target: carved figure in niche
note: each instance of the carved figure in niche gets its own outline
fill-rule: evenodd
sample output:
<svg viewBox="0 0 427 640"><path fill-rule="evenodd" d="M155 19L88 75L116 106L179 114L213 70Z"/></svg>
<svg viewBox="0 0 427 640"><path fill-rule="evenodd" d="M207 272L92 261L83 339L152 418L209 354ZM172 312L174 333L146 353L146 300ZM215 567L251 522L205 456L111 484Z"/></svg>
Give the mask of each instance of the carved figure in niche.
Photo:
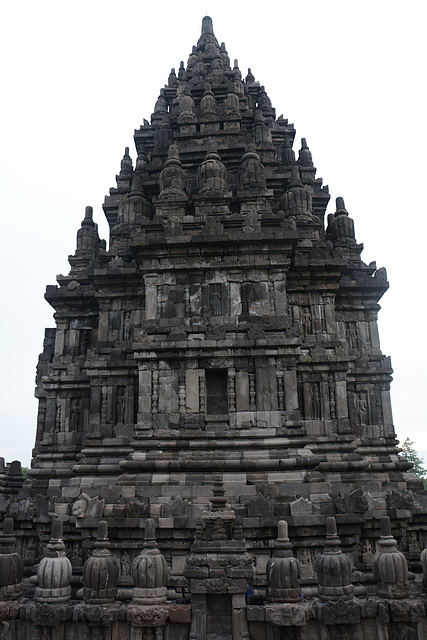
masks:
<svg viewBox="0 0 427 640"><path fill-rule="evenodd" d="M414 553L419 554L421 551L421 547L417 538L417 533L414 531L409 531L407 534L407 541L408 549L409 553Z"/></svg>
<svg viewBox="0 0 427 640"><path fill-rule="evenodd" d="M34 538L29 538L26 544L22 546L21 550L22 556L25 559L33 559L35 558L37 546Z"/></svg>
<svg viewBox="0 0 427 640"><path fill-rule="evenodd" d="M103 385L102 390L101 413L101 423L104 424L107 422L107 399L108 387Z"/></svg>
<svg viewBox="0 0 427 640"><path fill-rule="evenodd" d="M312 387L311 408L312 409L311 414L313 419L321 419L321 402L318 384L314 383Z"/></svg>
<svg viewBox="0 0 427 640"><path fill-rule="evenodd" d="M301 564L302 565L306 566L310 566L312 563L311 559L311 555L308 549L304 548L303 548L299 550L298 554L298 558Z"/></svg>
<svg viewBox="0 0 427 640"><path fill-rule="evenodd" d="M148 628L144 630L144 635L142 636L142 640L154 640L154 636L152 628Z"/></svg>
<svg viewBox="0 0 427 640"><path fill-rule="evenodd" d="M86 494L82 493L78 499L74 503L72 507L72 515L76 518L94 517L101 518L103 513L104 508L105 500L99 500L98 496L91 498Z"/></svg>
<svg viewBox="0 0 427 640"><path fill-rule="evenodd" d="M315 315L314 326L315 324L315 331L318 332L325 332L326 328L325 309L323 304L319 305L316 305L315 309L317 312Z"/></svg>
<svg viewBox="0 0 427 640"><path fill-rule="evenodd" d="M309 335L311 332L311 313L309 307L302 307L301 310L301 320L302 330L304 335Z"/></svg>
<svg viewBox="0 0 427 640"><path fill-rule="evenodd" d="M118 387L117 391L116 406L116 422L119 424L123 424L125 419L125 387Z"/></svg>
<svg viewBox="0 0 427 640"><path fill-rule="evenodd" d="M332 420L336 419L336 405L335 392L335 388L333 379L331 379L330 385L329 396L330 412L330 416Z"/></svg>
<svg viewBox="0 0 427 640"><path fill-rule="evenodd" d="M372 541L371 540L366 538L362 542L362 556L361 558L363 563L368 564L372 564L373 557L374 553Z"/></svg>
<svg viewBox="0 0 427 640"><path fill-rule="evenodd" d="M355 349L358 347L357 329L354 323L348 323L347 328L347 338L349 345L350 348Z"/></svg>
<svg viewBox="0 0 427 640"><path fill-rule="evenodd" d="M54 431L56 432L60 432L61 428L61 399L57 397L56 404L56 409L55 424Z"/></svg>
<svg viewBox="0 0 427 640"><path fill-rule="evenodd" d="M120 571L122 575L129 576L131 575L131 567L132 563L130 557L130 555L128 551L123 551L120 558Z"/></svg>
<svg viewBox="0 0 427 640"><path fill-rule="evenodd" d="M222 297L221 292L220 285L218 286L213 285L210 289L210 304L211 310L214 316L222 316Z"/></svg>
<svg viewBox="0 0 427 640"><path fill-rule="evenodd" d="M81 330L80 333L80 342L78 352L79 350L79 355L84 355L88 352L87 351L90 341L89 334L90 330Z"/></svg>
<svg viewBox="0 0 427 640"><path fill-rule="evenodd" d="M368 424L368 408L367 401L365 392L360 394L361 395L356 395L355 399L356 411L358 419L359 426L364 426Z"/></svg>
<svg viewBox="0 0 427 640"><path fill-rule="evenodd" d="M126 312L124 320L123 333L123 339L128 342L131 338L131 332L132 316L131 312Z"/></svg>
<svg viewBox="0 0 427 640"><path fill-rule="evenodd" d="M81 411L80 403L80 399L74 398L71 403L70 427L70 431L78 431L80 426L80 409Z"/></svg>
<svg viewBox="0 0 427 640"><path fill-rule="evenodd" d="M84 499L79 499L74 502L72 509L72 515L77 518L84 518L86 514L87 506L87 501Z"/></svg>
<svg viewBox="0 0 427 640"><path fill-rule="evenodd" d="M72 559L75 560L80 560L82 557L83 553L82 552L82 548L77 544L79 543L74 543L72 549Z"/></svg>

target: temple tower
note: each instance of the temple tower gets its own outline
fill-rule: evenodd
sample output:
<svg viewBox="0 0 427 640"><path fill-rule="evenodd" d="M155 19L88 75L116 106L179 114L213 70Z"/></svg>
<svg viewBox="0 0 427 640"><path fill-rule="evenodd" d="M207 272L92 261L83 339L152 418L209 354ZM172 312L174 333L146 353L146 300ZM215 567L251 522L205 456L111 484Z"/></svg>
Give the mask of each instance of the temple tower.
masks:
<svg viewBox="0 0 427 640"><path fill-rule="evenodd" d="M156 531L156 543L168 568L167 580L162 573L162 622L146 624L160 638L168 614L164 596L180 605L193 607L194 618L187 630L191 638L249 638L244 590L250 586L249 599L269 593L271 625L285 609L296 615L294 638L305 619L296 609L301 590L308 597L319 593L316 566L320 567L328 516L333 519L333 539L340 540L349 585L351 566L372 580L372 561L380 531L380 516L388 516L411 568L418 571L426 520L421 484L406 472L409 465L399 457L390 404L391 363L381 352L377 326L378 302L388 287L385 269L363 263L353 221L341 196L336 199L336 212L324 217L330 196L317 173L306 138L295 144L295 126L277 114L263 85L230 61L224 43L217 42L210 17L204 17L201 35L187 62L171 72L156 101L151 119L135 130L135 153L126 148L114 186L104 200L104 211L111 231L107 250L87 206L69 272L46 290L46 298L55 310L56 328L47 329L37 371L38 428L30 479L19 494L27 505L13 515L27 567L39 560L38 535L48 541L52 516L63 520L63 537L76 576L81 576L95 548L99 520L108 532L108 552L119 564L118 593L133 586L132 564L140 556L143 526ZM229 621L222 625L213 619L222 602ZM321 595L328 594L328 582L320 582ZM272 543L277 539L274 563L270 562ZM286 555L278 553L286 540ZM296 575L287 579L289 566Z"/></svg>

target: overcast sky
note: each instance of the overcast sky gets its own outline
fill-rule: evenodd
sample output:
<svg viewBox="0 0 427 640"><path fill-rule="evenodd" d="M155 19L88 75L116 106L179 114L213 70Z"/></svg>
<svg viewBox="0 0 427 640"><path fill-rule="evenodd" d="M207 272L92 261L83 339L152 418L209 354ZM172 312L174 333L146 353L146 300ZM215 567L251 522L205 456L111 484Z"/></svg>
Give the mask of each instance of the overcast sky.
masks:
<svg viewBox="0 0 427 640"><path fill-rule="evenodd" d="M2 99L0 104L2 249L1 254L1 351L0 456L29 463L35 434L36 402L33 397L35 369L46 326L54 326L53 311L43 298L45 286L55 283L56 274L69 272L67 257L75 251L75 238L87 204L92 206L103 237L109 239L101 204L115 180L126 145L135 161L133 132L151 112L171 69L187 58L199 36L204 14L212 15L217 40L225 42L231 60L238 59L243 76L250 66L256 79L265 86L277 112L296 125L296 151L302 137L306 137L316 166L332 196L328 211L334 211L335 197L342 196L355 223L357 241L364 243L363 260L387 267L390 286L381 303L379 326L383 353L391 355L394 372L392 399L397 436L403 441L408 435L427 458L426 390L426 303L425 288L426 222L425 185L427 132L425 2L395 2L388 0L272 2L268 3L104 1L0 0L0 54L2 62Z"/></svg>

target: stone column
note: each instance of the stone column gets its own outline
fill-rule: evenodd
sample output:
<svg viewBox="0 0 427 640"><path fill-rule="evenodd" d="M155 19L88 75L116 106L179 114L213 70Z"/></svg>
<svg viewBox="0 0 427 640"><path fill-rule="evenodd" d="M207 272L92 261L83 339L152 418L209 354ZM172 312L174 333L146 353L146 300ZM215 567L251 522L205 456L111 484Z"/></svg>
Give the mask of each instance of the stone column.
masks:
<svg viewBox="0 0 427 640"><path fill-rule="evenodd" d="M148 321L148 319L157 319L157 275L151 274L145 276L145 317Z"/></svg>
<svg viewBox="0 0 427 640"><path fill-rule="evenodd" d="M246 613L245 594L232 594L232 634L233 640L249 640L249 633Z"/></svg>
<svg viewBox="0 0 427 640"><path fill-rule="evenodd" d="M284 371L284 382L285 404L285 411L291 411L298 410L297 378L295 370Z"/></svg>
<svg viewBox="0 0 427 640"><path fill-rule="evenodd" d="M138 409L138 422L141 427L151 428L151 415L152 401L151 397L152 393L152 371L145 365L140 365L139 372L139 386Z"/></svg>
<svg viewBox="0 0 427 640"><path fill-rule="evenodd" d="M203 594L195 594L193 593L191 597L192 617L191 625L190 629L189 640L206 640L206 596Z"/></svg>

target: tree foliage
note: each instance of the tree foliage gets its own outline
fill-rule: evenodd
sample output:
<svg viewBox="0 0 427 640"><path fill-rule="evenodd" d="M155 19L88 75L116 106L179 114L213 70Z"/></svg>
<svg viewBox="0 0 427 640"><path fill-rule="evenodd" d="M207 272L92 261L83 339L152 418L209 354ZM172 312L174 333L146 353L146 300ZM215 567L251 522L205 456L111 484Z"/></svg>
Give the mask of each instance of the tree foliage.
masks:
<svg viewBox="0 0 427 640"><path fill-rule="evenodd" d="M418 456L417 452L414 448L414 442L407 437L401 446L402 448L402 454L413 466L410 472L426 482L426 478L427 470L424 466L424 460Z"/></svg>

